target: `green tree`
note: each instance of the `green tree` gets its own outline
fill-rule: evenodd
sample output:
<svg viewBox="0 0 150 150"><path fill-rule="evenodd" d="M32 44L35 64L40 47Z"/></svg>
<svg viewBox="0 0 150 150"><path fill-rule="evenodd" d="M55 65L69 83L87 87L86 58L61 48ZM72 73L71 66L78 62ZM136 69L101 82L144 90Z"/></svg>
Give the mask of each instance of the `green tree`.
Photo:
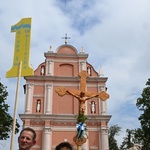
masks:
<svg viewBox="0 0 150 150"><path fill-rule="evenodd" d="M126 137L123 138L123 141L120 147L121 150L125 150L130 148L134 146L134 130L127 129L126 132L127 133Z"/></svg>
<svg viewBox="0 0 150 150"><path fill-rule="evenodd" d="M7 100L8 93L6 89L8 87L4 86L0 81L0 140L5 140L10 137L10 133L12 130L13 119L8 112L9 105L4 102ZM17 133L19 132L19 128L20 126L16 121L16 127L15 132Z"/></svg>
<svg viewBox="0 0 150 150"><path fill-rule="evenodd" d="M119 150L118 146L117 141L115 138L115 136L117 136L121 130L121 129L122 128L117 125L114 125L110 126L108 131L109 143L109 149L112 150Z"/></svg>
<svg viewBox="0 0 150 150"><path fill-rule="evenodd" d="M138 136L141 136L138 138L142 137L143 150L149 150L150 148L150 77L146 83L146 88L144 88L140 98L137 99L136 107L137 105L137 108L143 113L138 117L140 118L138 118L141 124L141 130L137 130L142 134Z"/></svg>
<svg viewBox="0 0 150 150"><path fill-rule="evenodd" d="M135 129L134 132L134 143L139 143L137 144L143 145L144 144L143 141L144 137L145 139L143 131L141 128L137 128L139 129Z"/></svg>

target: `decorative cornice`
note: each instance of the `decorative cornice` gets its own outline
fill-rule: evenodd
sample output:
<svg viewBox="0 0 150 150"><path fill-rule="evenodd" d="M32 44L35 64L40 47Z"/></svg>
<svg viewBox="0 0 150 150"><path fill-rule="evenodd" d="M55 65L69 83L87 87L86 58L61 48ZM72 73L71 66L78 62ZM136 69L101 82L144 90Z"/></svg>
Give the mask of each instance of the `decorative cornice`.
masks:
<svg viewBox="0 0 150 150"><path fill-rule="evenodd" d="M88 58L88 54L82 54L84 53L80 54L73 54L59 53L53 53L45 52L44 55L46 57L50 57L61 58L65 58L63 57L67 58L65 57L70 58L76 58L74 57L79 58Z"/></svg>
<svg viewBox="0 0 150 150"><path fill-rule="evenodd" d="M48 81L60 81L58 82L63 81L64 83L64 81L68 82L72 81L73 82L77 82L78 81L79 83L80 79L78 76L73 77L75 76L70 76L72 77L68 76L60 76L62 77L58 76L41 76L35 75L33 76L28 76L24 77L26 81L27 80L33 80ZM90 82L106 82L108 78L106 77L88 77L87 82L87 83Z"/></svg>
<svg viewBox="0 0 150 150"><path fill-rule="evenodd" d="M76 123L76 121L77 121L75 116L77 115L69 114L61 114L63 115L59 114L60 115L56 114L36 114L38 115L34 114L19 114L20 118L23 120L28 119L32 121L42 121L42 122L46 120L48 120L54 123L60 123L60 124L65 122L66 123ZM110 120L111 116L112 115L87 115L88 119L87 120L87 125L88 123L90 124L94 123L99 124L101 122L105 122L103 121L108 122Z"/></svg>

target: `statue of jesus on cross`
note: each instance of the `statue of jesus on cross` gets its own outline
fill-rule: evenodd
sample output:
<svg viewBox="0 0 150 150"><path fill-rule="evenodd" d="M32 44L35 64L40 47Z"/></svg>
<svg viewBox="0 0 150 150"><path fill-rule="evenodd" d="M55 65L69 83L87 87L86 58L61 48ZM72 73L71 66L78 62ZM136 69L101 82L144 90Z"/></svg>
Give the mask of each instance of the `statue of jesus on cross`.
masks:
<svg viewBox="0 0 150 150"><path fill-rule="evenodd" d="M109 95L104 91L99 92L101 93L97 93L89 92L85 91L86 85L86 80L88 76L87 72L84 69L83 71L79 73L79 77L81 78L80 81L80 91L75 91L69 90L64 87L58 87L56 90L57 94L62 97L63 96L67 94L71 95L76 98L78 99L79 103L79 113L78 115L82 117L84 117L84 114L86 109L85 102L90 99L96 97L100 98L103 101L107 100L109 97ZM85 142L86 142L85 137L84 140L81 138L78 139L74 138L76 140L74 140L77 145L80 146ZM79 122L79 120L77 120L79 124L80 123L81 123L81 127L78 123L78 127L80 128L83 128L84 130L83 122Z"/></svg>
<svg viewBox="0 0 150 150"><path fill-rule="evenodd" d="M97 93L92 95L88 97L84 94L86 93L82 91L81 90L80 95L74 95L76 94L68 90L65 92L67 92L74 97L76 97L79 101L79 114L84 114L85 112L85 108L86 110L85 104L86 100L90 99L94 97L97 97L99 95Z"/></svg>

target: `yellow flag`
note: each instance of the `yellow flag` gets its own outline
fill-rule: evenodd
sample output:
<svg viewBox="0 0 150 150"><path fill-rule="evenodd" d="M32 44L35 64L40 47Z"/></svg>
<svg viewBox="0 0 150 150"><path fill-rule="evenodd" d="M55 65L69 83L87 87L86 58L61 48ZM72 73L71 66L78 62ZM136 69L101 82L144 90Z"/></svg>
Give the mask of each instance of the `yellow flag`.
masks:
<svg viewBox="0 0 150 150"><path fill-rule="evenodd" d="M15 25L11 26L11 32L16 32L15 42L14 49L14 53L13 64L12 68L8 71L6 72L6 76L7 78L12 77L17 77L18 75L19 66L19 62L22 61L21 77L22 76L28 76L33 75L33 70L29 65L30 47L30 43L31 25L31 18L23 18Z"/></svg>

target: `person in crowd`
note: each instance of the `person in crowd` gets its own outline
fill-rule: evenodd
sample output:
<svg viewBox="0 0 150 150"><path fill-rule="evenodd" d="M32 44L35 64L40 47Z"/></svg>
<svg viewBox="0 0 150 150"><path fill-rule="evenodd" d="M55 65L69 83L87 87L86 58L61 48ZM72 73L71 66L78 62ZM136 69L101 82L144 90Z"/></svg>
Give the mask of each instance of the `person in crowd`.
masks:
<svg viewBox="0 0 150 150"><path fill-rule="evenodd" d="M26 127L28 128L24 128L20 133L20 134L18 138L18 142L19 150L30 150L32 146L34 146L36 143L36 134L35 130L31 129L33 128Z"/></svg>
<svg viewBox="0 0 150 150"><path fill-rule="evenodd" d="M56 146L55 150L73 150L72 145L68 142L64 142L60 143L60 144Z"/></svg>

